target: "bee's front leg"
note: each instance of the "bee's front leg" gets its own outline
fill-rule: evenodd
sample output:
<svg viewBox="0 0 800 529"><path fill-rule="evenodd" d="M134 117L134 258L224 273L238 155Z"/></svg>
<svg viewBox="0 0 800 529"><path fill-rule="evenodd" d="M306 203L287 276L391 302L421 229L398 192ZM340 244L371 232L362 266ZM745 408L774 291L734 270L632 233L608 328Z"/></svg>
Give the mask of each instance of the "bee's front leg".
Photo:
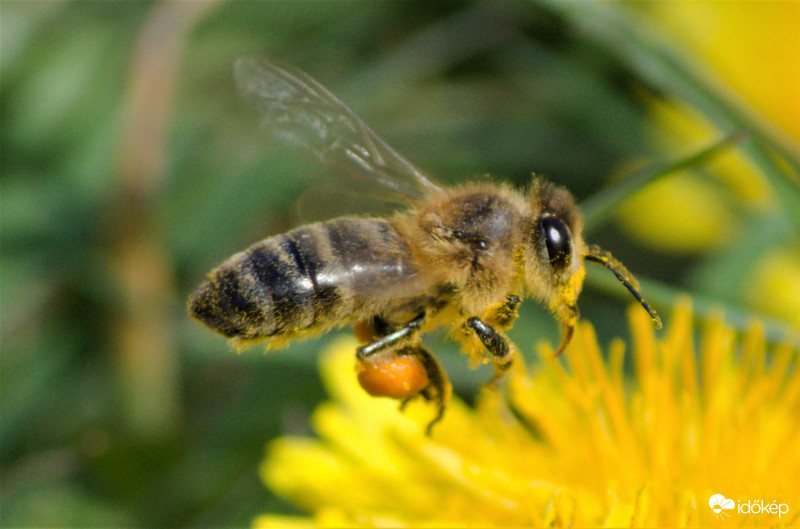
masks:
<svg viewBox="0 0 800 529"><path fill-rule="evenodd" d="M521 303L521 298L514 294L509 294L502 303L493 306L488 310L486 319L493 325L503 330L507 330L511 327L518 316L518 310Z"/></svg>

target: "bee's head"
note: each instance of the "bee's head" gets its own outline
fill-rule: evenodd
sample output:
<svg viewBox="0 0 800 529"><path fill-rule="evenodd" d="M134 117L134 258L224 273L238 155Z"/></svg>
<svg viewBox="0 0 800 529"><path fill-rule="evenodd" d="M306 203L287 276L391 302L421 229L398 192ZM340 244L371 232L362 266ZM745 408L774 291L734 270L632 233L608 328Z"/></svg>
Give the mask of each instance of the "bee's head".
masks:
<svg viewBox="0 0 800 529"><path fill-rule="evenodd" d="M533 296L546 302L551 310L564 327L564 338L558 352L562 352L568 341L579 316L577 301L585 274L583 259L585 248L581 233L583 222L572 195L565 189L540 178L534 178L527 200L531 212L528 241L525 258L525 277L527 286Z"/></svg>
<svg viewBox="0 0 800 529"><path fill-rule="evenodd" d="M525 275L527 287L534 296L547 302L550 309L565 328L562 340L555 354L559 355L566 348L579 317L577 302L585 275L584 260L600 263L613 272L622 283L644 307L660 329L661 323L656 313L641 297L635 280L622 264L597 246L587 246L582 239L583 220L572 196L567 190L540 178L535 178L527 198L531 214L530 232L525 258Z"/></svg>

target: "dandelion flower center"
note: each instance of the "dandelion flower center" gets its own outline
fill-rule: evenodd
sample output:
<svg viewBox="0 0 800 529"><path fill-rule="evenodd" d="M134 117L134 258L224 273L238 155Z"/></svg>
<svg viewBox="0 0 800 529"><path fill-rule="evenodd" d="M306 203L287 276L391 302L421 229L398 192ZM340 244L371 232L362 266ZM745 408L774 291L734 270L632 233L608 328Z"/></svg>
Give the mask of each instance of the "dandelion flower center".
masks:
<svg viewBox="0 0 800 529"><path fill-rule="evenodd" d="M423 433L430 411L423 402L412 402L402 414L393 400L371 398L358 386L353 369L353 342L344 340L322 355L322 370L332 399L317 409L312 420L318 439L283 437L271 443L261 473L268 486L310 514L309 518L264 515L256 519L255 526L389 526L393 527L536 526L630 527L651 526L717 526L726 519L747 526L796 526L800 520L800 378L797 345L783 345L768 353L763 333L757 324L740 338L718 318L704 324L698 348L694 345L691 306L683 301L675 311L663 339L656 338L647 315L638 310L629 311L632 333L631 370L624 370L624 343L615 339L604 357L589 323L582 323L562 363L550 360L550 348L540 347L541 360L529 370L520 362L510 375L504 391L483 390L473 410L454 398L445 417L429 438ZM739 512L744 501L761 501L767 507ZM773 512L772 503L786 506L787 512ZM711 506L715 493L722 499Z"/></svg>

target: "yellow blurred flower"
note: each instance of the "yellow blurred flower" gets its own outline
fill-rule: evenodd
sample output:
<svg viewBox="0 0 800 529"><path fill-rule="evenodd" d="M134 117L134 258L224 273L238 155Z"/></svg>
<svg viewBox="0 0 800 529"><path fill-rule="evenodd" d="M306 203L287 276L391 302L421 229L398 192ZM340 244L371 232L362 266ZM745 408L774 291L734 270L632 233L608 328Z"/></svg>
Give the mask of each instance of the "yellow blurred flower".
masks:
<svg viewBox="0 0 800 529"><path fill-rule="evenodd" d="M732 148L702 166L702 173L688 169L661 179L639 191L619 208L617 216L626 232L648 246L661 251L683 254L696 254L707 253L728 244L739 234L741 222L738 210L747 208L764 210L773 204L773 197L765 180L741 153ZM650 108L653 119L653 135L658 143L665 145L668 152L680 152L688 147L697 148L710 144L722 135L704 118L678 102L651 99Z"/></svg>
<svg viewBox="0 0 800 529"><path fill-rule="evenodd" d="M322 371L333 400L319 407L312 420L319 439L285 437L271 443L261 473L268 487L310 513L310 517L265 515L255 519L255 527L472 527L520 526L558 527L721 526L723 516L740 526L796 527L800 520L800 376L797 345L779 347L769 354L759 325L739 338L717 318L705 324L699 350L695 351L691 307L684 301L674 314L664 339L657 339L647 315L637 307L629 313L633 337L631 378L624 373L624 342L615 339L605 361L590 324L582 323L565 357L566 366L549 359L550 348L540 347L543 360L529 371L520 363L509 376L507 392L483 391L473 410L455 398L430 438L423 431L432 411L422 402L399 413L396 402L368 397L355 382L352 340L340 341L322 356ZM777 512L744 513L770 507L775 501Z"/></svg>
<svg viewBox="0 0 800 529"><path fill-rule="evenodd" d="M702 66L706 66L745 102L797 142L800 138L800 2L771 1L753 2L714 2L674 1L635 4L687 50ZM621 224L630 234L651 247L675 253L706 253L731 242L738 233L740 208L769 208L773 203L771 192L761 176L742 155L732 149L702 168L703 173L688 171L669 177L636 195L620 213ZM651 101L654 139L669 152L706 145L728 131L719 131L697 112L679 101Z"/></svg>
<svg viewBox="0 0 800 529"><path fill-rule="evenodd" d="M784 320L800 329L800 247L789 248L779 247L771 250L756 260L753 273L745 286L745 294L750 303L757 309Z"/></svg>
<svg viewBox="0 0 800 529"><path fill-rule="evenodd" d="M746 101L800 143L800 1L769 1L711 2L681 1L648 3L643 6L656 21L715 70L716 74Z"/></svg>
<svg viewBox="0 0 800 529"><path fill-rule="evenodd" d="M711 182L687 173L681 173L652 183L637 193L619 207L617 214L626 232L651 248L666 252L687 254L706 253L729 242L739 231L739 220L727 205L720 192Z"/></svg>

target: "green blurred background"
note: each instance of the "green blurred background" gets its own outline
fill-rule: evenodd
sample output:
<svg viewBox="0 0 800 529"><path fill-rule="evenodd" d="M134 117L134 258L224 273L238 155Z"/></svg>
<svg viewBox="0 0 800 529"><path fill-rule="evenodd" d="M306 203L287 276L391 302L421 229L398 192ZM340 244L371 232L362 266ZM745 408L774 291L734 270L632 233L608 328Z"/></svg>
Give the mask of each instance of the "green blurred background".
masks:
<svg viewBox="0 0 800 529"><path fill-rule="evenodd" d="M265 441L283 433L308 434L308 416L324 395L316 370L316 352L330 337L294 344L286 350L264 355L257 347L237 356L224 340L187 318L184 300L209 270L231 254L302 221L295 205L333 176L306 153L259 130L257 114L236 96L231 65L241 55L263 54L296 65L326 85L410 161L444 183L486 175L524 185L534 170L565 186L583 201L642 167L678 161L740 128L751 131L750 139L706 165L666 177L594 223L588 238L614 252L643 282L644 295L666 316L677 291L693 292L702 310L721 305L741 323L762 316L775 340L800 327L797 149L800 121L800 4L764 2L757 13L719 3L717 11L682 2L667 10L656 4L416 1L268 2L5 2L0 3L2 163L1 363L0 522L5 526L247 526L255 514L293 509L264 489L257 475ZM592 273L580 302L583 316L595 324L602 342L627 333L623 314L630 297L608 273ZM511 335L529 357L537 339L557 340L558 327L544 309L529 301ZM462 396L469 399L489 373L473 370L439 334L430 338ZM768 93L746 85L758 73ZM713 30L718 34L710 43L691 39Z"/></svg>

